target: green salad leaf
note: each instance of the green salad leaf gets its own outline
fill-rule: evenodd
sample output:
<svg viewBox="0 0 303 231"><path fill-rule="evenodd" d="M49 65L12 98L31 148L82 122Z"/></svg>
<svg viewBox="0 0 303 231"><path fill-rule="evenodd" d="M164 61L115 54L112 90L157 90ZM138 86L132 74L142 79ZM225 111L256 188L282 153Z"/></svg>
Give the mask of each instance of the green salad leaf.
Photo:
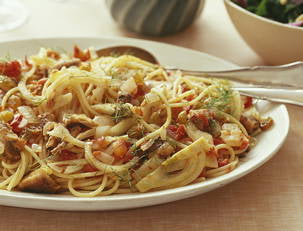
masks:
<svg viewBox="0 0 303 231"><path fill-rule="evenodd" d="M302 23L295 20L303 14L303 1L299 0L244 0L234 0L232 1L251 12L260 16L277 21L283 23L289 23L296 26L303 26L303 20Z"/></svg>

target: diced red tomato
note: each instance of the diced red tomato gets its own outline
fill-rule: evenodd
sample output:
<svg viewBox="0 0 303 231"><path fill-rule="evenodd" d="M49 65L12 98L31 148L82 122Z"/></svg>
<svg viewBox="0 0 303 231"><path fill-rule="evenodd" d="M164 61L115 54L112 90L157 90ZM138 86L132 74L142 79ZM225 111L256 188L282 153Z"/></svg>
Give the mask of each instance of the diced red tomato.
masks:
<svg viewBox="0 0 303 231"><path fill-rule="evenodd" d="M221 167L227 165L229 163L228 159L224 159L222 160L218 160L218 166Z"/></svg>
<svg viewBox="0 0 303 231"><path fill-rule="evenodd" d="M183 107L178 107L172 108L172 118L175 120L177 120L179 114L183 111L186 111L184 112L189 113L190 109L191 111L192 106L187 106Z"/></svg>
<svg viewBox="0 0 303 231"><path fill-rule="evenodd" d="M201 113L202 114L196 114L191 117L192 122L202 131L206 131L208 129L209 125L208 117L205 115Z"/></svg>
<svg viewBox="0 0 303 231"><path fill-rule="evenodd" d="M58 161L62 161L71 160L77 159L77 154L74 153L70 151L66 150L62 150L58 158Z"/></svg>
<svg viewBox="0 0 303 231"><path fill-rule="evenodd" d="M184 98L188 101L192 101L195 97L195 95L193 94L191 95L190 95Z"/></svg>
<svg viewBox="0 0 303 231"><path fill-rule="evenodd" d="M225 148L222 148L217 151L218 155L218 156L222 157L226 155L229 155L230 154L229 150Z"/></svg>
<svg viewBox="0 0 303 231"><path fill-rule="evenodd" d="M87 164L83 166L82 171L85 172L94 172L99 170L93 166L89 165L91 164Z"/></svg>
<svg viewBox="0 0 303 231"><path fill-rule="evenodd" d="M21 66L19 62L15 60L16 61L6 62L0 63L0 73L1 75L5 75L9 77L13 78L17 81L19 81L19 78L21 74Z"/></svg>
<svg viewBox="0 0 303 231"><path fill-rule="evenodd" d="M129 143L124 140L120 139L122 140L118 140L113 143L113 154L116 159L123 159L127 152L128 152L129 148Z"/></svg>
<svg viewBox="0 0 303 231"><path fill-rule="evenodd" d="M241 145L242 146L236 147L232 147L236 150L246 150L247 149L249 145L249 141L245 139L245 141L244 139Z"/></svg>
<svg viewBox="0 0 303 231"><path fill-rule="evenodd" d="M178 125L180 126L174 125L169 125L167 128L167 130L168 134L176 140L181 140L181 139L186 137L186 135L185 126L183 125Z"/></svg>
<svg viewBox="0 0 303 231"><path fill-rule="evenodd" d="M262 131L264 131L270 128L270 126L271 128L274 122L272 118L268 117L268 118L262 121L261 120L260 127Z"/></svg>
<svg viewBox="0 0 303 231"><path fill-rule="evenodd" d="M245 97L244 107L245 109L251 107L253 104L253 98L248 96Z"/></svg>
<svg viewBox="0 0 303 231"><path fill-rule="evenodd" d="M189 89L187 85L182 85L182 93L186 92L186 91L190 90L190 87Z"/></svg>
<svg viewBox="0 0 303 231"><path fill-rule="evenodd" d="M222 144L225 142L219 137L215 138L213 138L214 145Z"/></svg>
<svg viewBox="0 0 303 231"><path fill-rule="evenodd" d="M200 120L202 120L205 128L208 128L209 126L209 121L207 116L203 115L199 115Z"/></svg>
<svg viewBox="0 0 303 231"><path fill-rule="evenodd" d="M123 159L123 163L125 163L129 161L134 158L134 155L130 152L132 151L128 151L124 156Z"/></svg>
<svg viewBox="0 0 303 231"><path fill-rule="evenodd" d="M93 146L92 146L94 150L101 150L107 147L109 143L105 138L106 137L101 136L103 137L98 138L95 140L93 140Z"/></svg>
<svg viewBox="0 0 303 231"><path fill-rule="evenodd" d="M193 142L193 140L189 137L184 137L186 138L182 138L180 141L183 143L189 142Z"/></svg>
<svg viewBox="0 0 303 231"><path fill-rule="evenodd" d="M146 92L144 91L143 86L142 84L137 84L137 90L135 94L132 96L135 98L145 95Z"/></svg>
<svg viewBox="0 0 303 231"><path fill-rule="evenodd" d="M178 116L183 110L183 108L181 107L175 107L177 108L172 108L172 116L173 120L177 120Z"/></svg>
<svg viewBox="0 0 303 231"><path fill-rule="evenodd" d="M190 104L189 106L186 106L182 109L184 109L185 112L186 110L187 115L192 108L192 106Z"/></svg>
<svg viewBox="0 0 303 231"><path fill-rule="evenodd" d="M10 125L12 128L13 132L17 133L21 132L23 128L27 125L27 121L26 120L21 114L16 114L18 115L15 115L13 120L11 121Z"/></svg>
<svg viewBox="0 0 303 231"><path fill-rule="evenodd" d="M85 51L85 52L81 50L78 46L74 46L74 55L72 55L76 58L80 58L79 59L84 62L85 61L89 60L91 57L89 50Z"/></svg>

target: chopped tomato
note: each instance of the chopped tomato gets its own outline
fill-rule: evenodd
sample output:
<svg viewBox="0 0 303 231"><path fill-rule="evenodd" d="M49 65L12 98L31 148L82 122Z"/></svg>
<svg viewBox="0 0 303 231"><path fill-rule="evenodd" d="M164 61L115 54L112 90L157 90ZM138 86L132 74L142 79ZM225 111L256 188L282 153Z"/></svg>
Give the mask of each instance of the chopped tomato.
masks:
<svg viewBox="0 0 303 231"><path fill-rule="evenodd" d="M76 58L80 58L79 59L84 62L85 61L89 60L91 57L89 50L85 51L82 51L78 46L74 46L74 55L72 55Z"/></svg>
<svg viewBox="0 0 303 231"><path fill-rule="evenodd" d="M213 138L214 145L222 144L225 142L219 137L215 138Z"/></svg>
<svg viewBox="0 0 303 231"><path fill-rule="evenodd" d="M249 145L249 141L245 139L245 141L244 139L241 145L242 146L236 147L232 147L236 150L246 150L247 149Z"/></svg>
<svg viewBox="0 0 303 231"><path fill-rule="evenodd" d="M142 84L137 84L137 90L135 94L132 96L135 98L145 95L145 93L144 88Z"/></svg>
<svg viewBox="0 0 303 231"><path fill-rule="evenodd" d="M113 154L116 159L123 159L126 154L127 153L129 148L129 144L124 140L120 139L122 140L118 140L113 143Z"/></svg>
<svg viewBox="0 0 303 231"><path fill-rule="evenodd" d="M17 81L19 81L19 78L21 74L21 66L19 62L15 60L16 61L6 62L0 63L0 73L1 75L5 75L9 77L13 78Z"/></svg>
<svg viewBox="0 0 303 231"><path fill-rule="evenodd" d="M99 170L93 166L89 165L91 164L87 164L83 166L82 171L85 172L95 172Z"/></svg>
<svg viewBox="0 0 303 231"><path fill-rule="evenodd" d="M225 148L222 148L217 151L218 155L218 156L222 157L226 155L229 155L230 154L229 150Z"/></svg>
<svg viewBox="0 0 303 231"><path fill-rule="evenodd" d="M209 121L207 116L201 113L200 114L196 114L191 117L192 122L197 126L197 128L201 130L202 131L206 131L208 129L209 125Z"/></svg>
<svg viewBox="0 0 303 231"><path fill-rule="evenodd" d="M93 142L92 146L94 150L101 150L105 148L109 145L109 143L105 138L104 136L100 136L102 137L95 139L97 140L93 140Z"/></svg>
<svg viewBox="0 0 303 231"><path fill-rule="evenodd" d="M183 125L178 125L180 126L174 125L169 125L167 128L167 130L168 134L176 140L181 140L181 139L186 137L186 135L185 126Z"/></svg>
<svg viewBox="0 0 303 231"><path fill-rule="evenodd" d="M244 108L248 108L252 106L253 104L253 98L251 97L247 96L245 97Z"/></svg>
<svg viewBox="0 0 303 231"><path fill-rule="evenodd" d="M173 120L177 120L178 116L183 110L183 108L181 107L174 107L176 108L172 108L172 116Z"/></svg>
<svg viewBox="0 0 303 231"><path fill-rule="evenodd" d="M185 106L184 108L184 112L185 110L188 115L189 111L193 108L192 107L190 104L189 106Z"/></svg>
<svg viewBox="0 0 303 231"><path fill-rule="evenodd" d="M194 141L189 137L184 137L186 138L182 138L180 141L183 143L190 142Z"/></svg>
<svg viewBox="0 0 303 231"><path fill-rule="evenodd" d="M58 161L62 161L71 160L77 159L77 154L74 153L70 151L66 150L62 150L58 158Z"/></svg>
<svg viewBox="0 0 303 231"><path fill-rule="evenodd" d="M184 111L188 114L192 107L193 106L187 106L183 107L178 107L172 108L172 118L175 120L177 120L179 114L183 111Z"/></svg>
<svg viewBox="0 0 303 231"><path fill-rule="evenodd" d="M123 163L125 163L129 161L134 158L134 156L131 151L129 151L124 155L123 159Z"/></svg>
<svg viewBox="0 0 303 231"><path fill-rule="evenodd" d="M268 117L268 118L262 121L261 120L260 127L262 131L269 129L271 126L272 128L272 126L274 122L272 118Z"/></svg>
<svg viewBox="0 0 303 231"><path fill-rule="evenodd" d="M10 125L12 128L13 132L17 133L21 132L23 128L27 125L27 121L26 120L23 116L24 115L18 114L16 115L15 115L13 120L11 121Z"/></svg>
<svg viewBox="0 0 303 231"><path fill-rule="evenodd" d="M192 101L195 97L195 96L196 95L192 94L184 98L188 101Z"/></svg>
<svg viewBox="0 0 303 231"><path fill-rule="evenodd" d="M218 166L221 167L227 165L229 163L228 159L224 159L222 160L218 160Z"/></svg>
<svg viewBox="0 0 303 231"><path fill-rule="evenodd" d="M209 127L209 120L207 116L200 114L199 117L200 120L202 120L204 127L207 128Z"/></svg>
<svg viewBox="0 0 303 231"><path fill-rule="evenodd" d="M189 89L187 85L182 85L182 93L186 92L186 91L190 90L190 87Z"/></svg>

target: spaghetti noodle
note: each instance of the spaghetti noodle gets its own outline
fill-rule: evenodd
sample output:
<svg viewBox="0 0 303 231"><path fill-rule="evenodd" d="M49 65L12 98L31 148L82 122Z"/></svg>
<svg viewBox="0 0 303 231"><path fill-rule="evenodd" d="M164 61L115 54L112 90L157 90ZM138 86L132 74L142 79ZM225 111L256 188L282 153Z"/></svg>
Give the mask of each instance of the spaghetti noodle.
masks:
<svg viewBox="0 0 303 231"><path fill-rule="evenodd" d="M253 105L251 98L242 96L230 88L230 83L219 79L185 76L180 72L167 72L161 67L129 55L106 57L97 57L93 49L81 50L75 46L73 55L59 53L51 49L42 48L37 55L30 56L23 61L7 61L0 63L1 110L0 115L0 189L48 193L70 193L75 196L84 197L102 196L119 193L143 192L178 187L226 174L237 166L240 156L246 153L254 142L253 136L270 127L272 123L271 118L262 118Z"/></svg>

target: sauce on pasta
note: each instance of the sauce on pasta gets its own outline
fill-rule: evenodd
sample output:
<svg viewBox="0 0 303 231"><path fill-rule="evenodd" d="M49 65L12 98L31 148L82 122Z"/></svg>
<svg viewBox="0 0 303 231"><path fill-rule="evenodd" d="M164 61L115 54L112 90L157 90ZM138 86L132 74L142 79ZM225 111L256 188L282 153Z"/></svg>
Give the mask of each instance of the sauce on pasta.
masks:
<svg viewBox="0 0 303 231"><path fill-rule="evenodd" d="M228 173L238 166L240 156L244 155L256 141L253 137L260 132L269 128L273 123L270 118L263 118L255 108L251 98L242 96L236 91L232 90L229 82L217 79L185 76L180 72L168 72L160 66L152 64L130 55L97 57L93 49L82 50L76 46L72 55L61 53L51 49L41 48L38 54L30 56L24 60L4 61L0 63L1 108L0 115L0 189L45 193L67 193L80 197L103 196L120 193L146 192L178 187L199 182Z"/></svg>

